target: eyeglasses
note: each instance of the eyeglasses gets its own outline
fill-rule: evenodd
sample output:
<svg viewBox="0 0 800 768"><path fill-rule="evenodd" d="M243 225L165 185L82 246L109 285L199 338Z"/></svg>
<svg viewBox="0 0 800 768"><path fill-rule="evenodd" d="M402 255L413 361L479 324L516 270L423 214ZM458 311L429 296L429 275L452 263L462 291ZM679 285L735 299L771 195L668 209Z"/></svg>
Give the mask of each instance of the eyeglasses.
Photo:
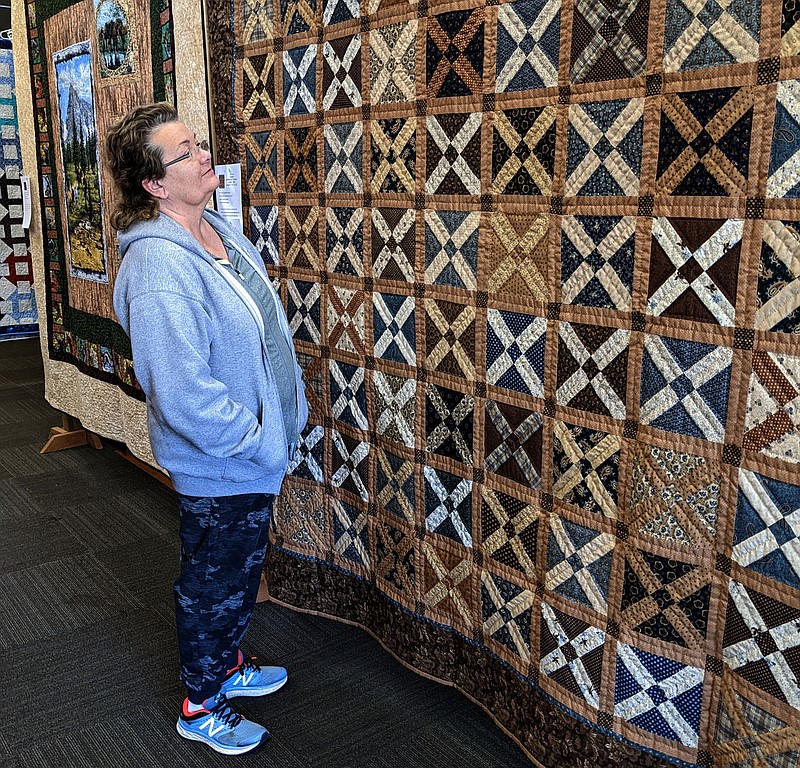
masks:
<svg viewBox="0 0 800 768"><path fill-rule="evenodd" d="M191 148L181 156L165 163L163 163L163 167L165 168L195 156L199 155L199 151L210 151L209 143L205 140L201 140L196 142L195 146Z"/></svg>

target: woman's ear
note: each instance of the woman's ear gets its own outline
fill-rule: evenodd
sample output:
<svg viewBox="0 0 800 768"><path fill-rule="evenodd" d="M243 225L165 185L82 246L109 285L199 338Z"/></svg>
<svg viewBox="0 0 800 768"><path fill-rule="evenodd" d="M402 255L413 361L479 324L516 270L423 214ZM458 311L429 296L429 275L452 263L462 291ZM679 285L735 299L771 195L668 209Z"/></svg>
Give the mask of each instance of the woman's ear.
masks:
<svg viewBox="0 0 800 768"><path fill-rule="evenodd" d="M164 199L166 196L166 191L160 180L154 179L144 179L141 183L144 190L157 199Z"/></svg>

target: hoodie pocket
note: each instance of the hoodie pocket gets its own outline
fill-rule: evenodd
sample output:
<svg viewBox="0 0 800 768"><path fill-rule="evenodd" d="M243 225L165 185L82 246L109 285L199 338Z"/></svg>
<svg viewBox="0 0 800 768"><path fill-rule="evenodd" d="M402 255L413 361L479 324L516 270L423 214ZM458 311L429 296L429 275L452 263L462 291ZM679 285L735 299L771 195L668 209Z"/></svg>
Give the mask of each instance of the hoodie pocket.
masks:
<svg viewBox="0 0 800 768"><path fill-rule="evenodd" d="M251 460L227 458L221 478L232 482L248 482L256 480L269 474L268 470L262 465Z"/></svg>

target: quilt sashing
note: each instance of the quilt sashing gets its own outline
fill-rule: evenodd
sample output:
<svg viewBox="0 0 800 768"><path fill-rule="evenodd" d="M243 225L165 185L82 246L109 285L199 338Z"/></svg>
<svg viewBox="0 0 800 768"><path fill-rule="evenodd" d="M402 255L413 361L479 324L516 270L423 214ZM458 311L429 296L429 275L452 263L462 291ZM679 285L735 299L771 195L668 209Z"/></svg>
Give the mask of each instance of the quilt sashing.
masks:
<svg viewBox="0 0 800 768"><path fill-rule="evenodd" d="M757 350L753 355L746 410L743 445L745 449L765 454L793 464L800 463L800 357Z"/></svg>
<svg viewBox="0 0 800 768"><path fill-rule="evenodd" d="M362 576L390 614L401 604L406 622L430 620L503 668L561 707L548 726L559 743L575 743L578 763L612 736L627 743L623 762L747 768L789 768L800 756L791 710L798 709L795 592L800 593L795 467L800 455L800 355L793 347L800 316L797 154L800 94L792 57L800 51L800 14L790 0L767 4L760 0L504 0L486 5L409 3L404 0L235 0L235 117L250 237L281 290L298 351L314 383L312 423L303 433L274 533L290 559L310 555L334 566L340 595L297 594L297 604L336 605L340 616L363 623L369 609L351 604L346 574ZM509 717L493 712L516 737L528 732L529 709ZM530 751L543 766L552 760L539 740Z"/></svg>

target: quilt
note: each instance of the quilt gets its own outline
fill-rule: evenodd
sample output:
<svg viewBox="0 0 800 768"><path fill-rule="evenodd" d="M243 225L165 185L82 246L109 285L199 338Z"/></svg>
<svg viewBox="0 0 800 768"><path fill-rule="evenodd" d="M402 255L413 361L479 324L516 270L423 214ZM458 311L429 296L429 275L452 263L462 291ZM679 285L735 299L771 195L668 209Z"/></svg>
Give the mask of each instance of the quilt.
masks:
<svg viewBox="0 0 800 768"><path fill-rule="evenodd" d="M27 40L35 124L44 253L44 306L47 328L47 350L50 360L70 363L85 375L117 385L126 395L144 399L132 369L130 343L114 317L111 300L118 261L115 236L108 220L111 184L99 155L107 126L135 104L156 100L175 100L173 21L170 0L26 0Z"/></svg>
<svg viewBox="0 0 800 768"><path fill-rule="evenodd" d="M20 177L22 165L20 153L19 130L15 92L15 75L11 41L2 39L0 43L0 338L38 332L38 317L34 287L31 256L28 247L27 233L23 227L22 191Z"/></svg>
<svg viewBox="0 0 800 768"><path fill-rule="evenodd" d="M800 177L800 8L788 0L209 0L217 160L242 163L247 227L282 295L307 382L312 415L275 512L269 588L277 601L361 624L410 667L456 686L488 711L542 766L795 766L800 760Z"/></svg>

